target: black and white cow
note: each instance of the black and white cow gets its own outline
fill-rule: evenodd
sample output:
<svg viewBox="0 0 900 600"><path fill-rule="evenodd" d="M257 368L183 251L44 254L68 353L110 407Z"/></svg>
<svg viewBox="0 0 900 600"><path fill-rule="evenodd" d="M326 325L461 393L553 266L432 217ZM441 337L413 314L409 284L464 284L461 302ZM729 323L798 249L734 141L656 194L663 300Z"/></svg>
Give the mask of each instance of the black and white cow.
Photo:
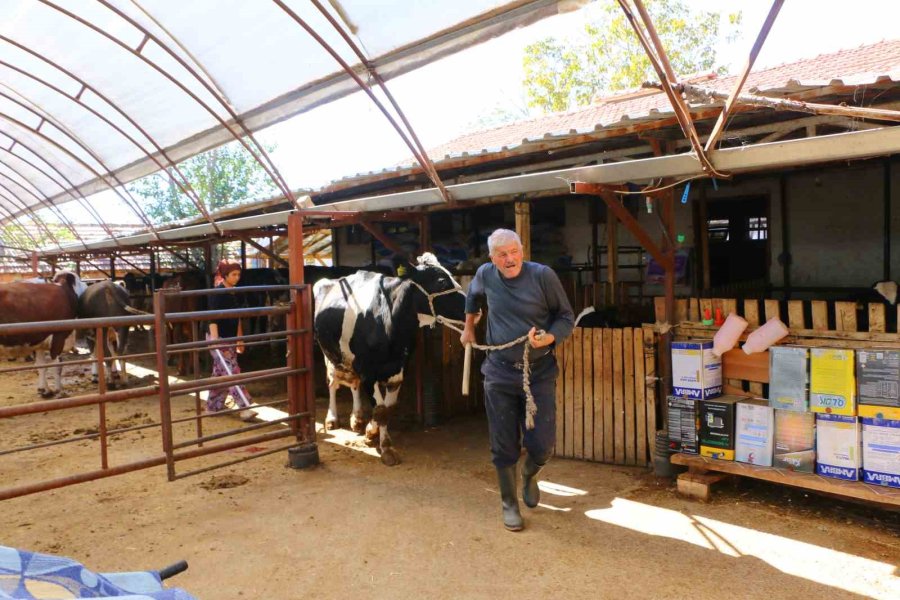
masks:
<svg viewBox="0 0 900 600"><path fill-rule="evenodd" d="M440 265L433 254L427 253L418 258L418 265L402 278L364 271L336 279L321 279L313 287L315 307L314 326L317 339L325 357L329 395L329 407L326 419L326 428L333 429L339 426L336 403L336 391L340 385L350 387L353 394L353 410L350 424L353 431L361 433L364 421L360 395L361 390L375 402L371 421L365 428L366 438L373 444L377 435L382 462L389 467L398 464L400 459L392 447L388 426L402 384L404 367L413 345L417 327L433 324L437 316L459 322L464 319L465 294L449 272Z"/></svg>
<svg viewBox="0 0 900 600"><path fill-rule="evenodd" d="M104 318L126 316L138 312L130 306L130 295L124 287L107 279L89 286L79 298L77 308L78 318ZM110 366L106 371L106 379L112 389L115 385L115 380L119 379L119 370L116 363L121 362L122 384L127 383L127 374L124 360L118 361L113 359L125 353L129 332L129 327L105 328L105 339L103 340L104 356L110 359ZM96 348L95 331L87 331L86 335L92 355L96 358ZM98 379L98 366L95 361L92 365L92 381L96 383Z"/></svg>

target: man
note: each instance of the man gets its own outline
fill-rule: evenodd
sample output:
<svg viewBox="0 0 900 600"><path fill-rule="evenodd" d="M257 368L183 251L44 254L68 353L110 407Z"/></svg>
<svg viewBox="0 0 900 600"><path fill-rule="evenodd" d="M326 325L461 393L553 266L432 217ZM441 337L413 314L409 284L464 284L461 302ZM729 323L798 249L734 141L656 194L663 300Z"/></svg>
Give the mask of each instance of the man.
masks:
<svg viewBox="0 0 900 600"><path fill-rule="evenodd" d="M555 272L547 266L524 261L521 240L513 230L497 229L487 239L491 262L480 266L469 288L466 303L466 322L461 338L463 345L476 342L474 329L480 305L486 300L488 309L486 340L488 345L499 346L526 335L529 346L530 387L537 409L532 430L526 427L526 398L523 386L523 343L506 349L490 351L482 366L492 459L497 471L501 495L504 526L511 531L520 531L524 526L517 498L517 466L523 443L527 452L523 467L523 500L528 507L537 507L540 494L536 477L551 455L555 441L555 382L558 371L552 347L571 333L574 325L573 311Z"/></svg>

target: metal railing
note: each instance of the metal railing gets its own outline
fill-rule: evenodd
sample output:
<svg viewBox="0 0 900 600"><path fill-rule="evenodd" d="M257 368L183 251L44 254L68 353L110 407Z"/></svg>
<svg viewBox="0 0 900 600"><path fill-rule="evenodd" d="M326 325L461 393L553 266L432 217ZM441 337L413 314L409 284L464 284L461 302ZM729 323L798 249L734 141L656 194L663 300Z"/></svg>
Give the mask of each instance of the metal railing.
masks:
<svg viewBox="0 0 900 600"><path fill-rule="evenodd" d="M310 287L306 285L256 286L183 291L162 289L154 293L154 314L92 319L79 319L0 325L0 336L90 330L96 334L95 358L63 362L64 367L97 363L98 392L0 407L0 423L6 419L93 406L99 407L97 432L11 448L0 447L0 460L11 460L9 456L96 438L100 443L100 468L0 489L0 500L17 497L166 464L168 480L173 480L314 442L315 436L311 374L312 344ZM210 417L237 412L241 408L203 415L200 392L282 378L287 382L287 411L283 417L204 435L202 421ZM199 355L213 346L230 345L241 341L248 345L269 343L274 340L284 340L287 348L286 365L216 377L202 377L185 381L169 382L168 356L190 352L197 374L199 370ZM291 301L285 305L222 310L166 313L166 300L176 297L255 292L287 292ZM258 316L286 316L285 330L214 340L199 340L199 326L202 322L223 318L246 318ZM161 454L112 466L109 462L109 437L155 428L160 432ZM156 384L109 391L106 379L106 363L111 360L135 360L155 357ZM108 430L106 405L150 397L159 397L159 419L152 423ZM107 329L152 325L156 350L112 357L105 356L105 337ZM175 465L182 461L285 438L293 438L288 443L215 465L178 473ZM170 345L166 333L169 325L190 322L194 340ZM173 397L194 395L194 416L172 419ZM173 425L196 422L196 434L193 438L176 440ZM0 375L30 369L54 367L17 366L0 369ZM254 404L254 408L284 404L284 398Z"/></svg>

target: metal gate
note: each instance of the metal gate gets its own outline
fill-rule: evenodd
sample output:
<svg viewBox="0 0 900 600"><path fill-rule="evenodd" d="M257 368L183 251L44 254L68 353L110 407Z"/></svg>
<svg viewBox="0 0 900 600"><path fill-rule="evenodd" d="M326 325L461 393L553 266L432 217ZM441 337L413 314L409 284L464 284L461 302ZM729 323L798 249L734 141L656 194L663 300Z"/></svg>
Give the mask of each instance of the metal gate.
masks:
<svg viewBox="0 0 900 600"><path fill-rule="evenodd" d="M312 376L311 288L305 284L188 291L157 291L154 298L154 314L136 316L0 325L0 335L78 330L93 330L99 341L109 328L151 325L154 329L155 351L119 357L128 360L155 358L157 380L155 384L120 390L108 390L106 383L106 364L111 358L103 356L103 344L97 344L98 392L0 407L0 428L11 419L94 407L98 410L96 431L7 448L0 432L0 481L16 482L0 490L0 500L17 497L148 468L165 465L169 481L183 477L315 442L314 403ZM223 317L243 318L285 316L285 328L279 331L249 335L227 340L252 345L284 340L286 349L286 365L225 376L171 381L168 364L169 355L190 353L196 368L199 364L199 353L208 351L211 342L198 339L201 322ZM255 409L287 404L283 415L261 422L204 434L204 421L240 409L207 415L201 411L201 391L279 378L286 380L287 398L253 404ZM48 448L99 440L99 468L42 479L22 481L27 472L15 470L17 464L26 469L34 462L24 458ZM174 298L226 293L247 293L252 292L289 293L289 302L283 305L215 311L166 312L166 304ZM159 453L110 465L109 442L115 437L146 430L159 432ZM107 405L152 397L158 397L158 416L153 422L108 429ZM184 461L282 439L288 442L216 464L179 472L177 466ZM194 334L189 342L170 344L166 334L170 326L189 323ZM193 415L174 418L173 407L183 408L190 401L184 396L193 396ZM0 369L0 375L35 368L29 366ZM92 363L94 359L64 361L67 367Z"/></svg>

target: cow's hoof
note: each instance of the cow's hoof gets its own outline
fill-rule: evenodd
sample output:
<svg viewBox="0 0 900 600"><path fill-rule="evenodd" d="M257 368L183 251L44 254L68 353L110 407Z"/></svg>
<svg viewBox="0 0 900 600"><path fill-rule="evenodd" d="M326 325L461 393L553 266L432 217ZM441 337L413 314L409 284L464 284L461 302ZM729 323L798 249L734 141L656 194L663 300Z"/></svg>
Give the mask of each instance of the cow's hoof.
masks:
<svg viewBox="0 0 900 600"><path fill-rule="evenodd" d="M56 392L52 390L39 390L41 397L46 398L51 398L55 396Z"/></svg>
<svg viewBox="0 0 900 600"><path fill-rule="evenodd" d="M374 421L370 421L365 429L365 440L367 445L371 447L375 446L379 439L380 438L378 425Z"/></svg>
<svg viewBox="0 0 900 600"><path fill-rule="evenodd" d="M91 382L95 384L99 382L98 376L94 375L96 376L92 376L91 381Z"/></svg>
<svg viewBox="0 0 900 600"><path fill-rule="evenodd" d="M351 431L359 435L363 434L366 429L367 421L363 417L358 415L354 413L355 414L351 414L350 421L350 427Z"/></svg>
<svg viewBox="0 0 900 600"><path fill-rule="evenodd" d="M401 463L399 456L396 452L392 447L388 447L381 450L381 460L384 465L389 466L395 466Z"/></svg>
<svg viewBox="0 0 900 600"><path fill-rule="evenodd" d="M117 389L119 386L119 382L114 379L108 383L108 389L113 390Z"/></svg>
<svg viewBox="0 0 900 600"><path fill-rule="evenodd" d="M326 419L325 424L325 430L329 431L337 429L340 427L340 422L336 417L331 419Z"/></svg>

